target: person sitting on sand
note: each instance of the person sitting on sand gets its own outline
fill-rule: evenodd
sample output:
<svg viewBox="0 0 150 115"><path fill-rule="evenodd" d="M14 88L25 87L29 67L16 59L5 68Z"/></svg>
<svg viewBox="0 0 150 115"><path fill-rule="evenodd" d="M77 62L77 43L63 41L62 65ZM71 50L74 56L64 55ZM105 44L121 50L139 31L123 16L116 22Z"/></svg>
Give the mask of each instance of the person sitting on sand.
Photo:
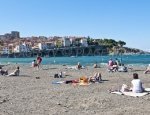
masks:
<svg viewBox="0 0 150 115"><path fill-rule="evenodd" d="M93 68L100 68L96 62L93 66Z"/></svg>
<svg viewBox="0 0 150 115"><path fill-rule="evenodd" d="M121 64L119 60L118 59L117 57L115 60L116 65L120 66Z"/></svg>
<svg viewBox="0 0 150 115"><path fill-rule="evenodd" d="M127 88L129 87L125 84L122 85L121 92L126 92L131 91L135 93L142 93L144 90L144 88L143 88L141 80L138 78L138 74L137 73L133 73L133 80L131 82L131 88Z"/></svg>
<svg viewBox="0 0 150 115"><path fill-rule="evenodd" d="M118 72L127 72L128 70L128 69L123 63L122 65L118 67Z"/></svg>
<svg viewBox="0 0 150 115"><path fill-rule="evenodd" d="M1 66L0 69L0 74L3 75L8 75L8 70L3 70Z"/></svg>
<svg viewBox="0 0 150 115"><path fill-rule="evenodd" d="M19 66L14 70L15 71L11 73L7 76L19 76L20 71L19 68L20 70Z"/></svg>
<svg viewBox="0 0 150 115"><path fill-rule="evenodd" d="M81 69L82 67L82 65L80 63L79 61L76 67L77 69Z"/></svg>
<svg viewBox="0 0 150 115"><path fill-rule="evenodd" d="M150 73L150 64L149 64L146 70L147 71L144 71L145 74Z"/></svg>
<svg viewBox="0 0 150 115"><path fill-rule="evenodd" d="M113 62L113 61L110 57L110 60L108 62L108 70L112 72L116 72L118 69L118 67L117 62Z"/></svg>
<svg viewBox="0 0 150 115"><path fill-rule="evenodd" d="M101 74L102 73L95 73L94 76L93 76L88 79L90 83L91 82L95 82L93 83L98 82L102 81Z"/></svg>
<svg viewBox="0 0 150 115"><path fill-rule="evenodd" d="M138 78L138 74L136 73L134 73L133 76L133 80L131 81L132 87L131 88L132 92L136 93L140 93L144 91L144 88L143 88L141 80Z"/></svg>
<svg viewBox="0 0 150 115"><path fill-rule="evenodd" d="M31 67L37 67L38 65L36 61L37 60L33 60Z"/></svg>
<svg viewBox="0 0 150 115"><path fill-rule="evenodd" d="M114 72L118 71L118 67L117 62L114 62L112 68L112 69Z"/></svg>

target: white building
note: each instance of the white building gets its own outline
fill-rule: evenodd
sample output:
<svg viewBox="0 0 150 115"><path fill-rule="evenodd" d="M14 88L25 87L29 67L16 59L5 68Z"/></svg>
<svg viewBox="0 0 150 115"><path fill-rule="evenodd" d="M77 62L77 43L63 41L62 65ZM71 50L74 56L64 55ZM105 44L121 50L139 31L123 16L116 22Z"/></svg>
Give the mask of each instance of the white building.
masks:
<svg viewBox="0 0 150 115"><path fill-rule="evenodd" d="M40 50L46 50L47 48L47 44L43 43L38 43L38 46Z"/></svg>
<svg viewBox="0 0 150 115"><path fill-rule="evenodd" d="M87 39L88 38L82 38L80 41L81 45L87 47L88 46Z"/></svg>
<svg viewBox="0 0 150 115"><path fill-rule="evenodd" d="M8 47L3 47L2 50L2 54L10 54L10 51Z"/></svg>
<svg viewBox="0 0 150 115"><path fill-rule="evenodd" d="M14 52L20 53L21 52L30 52L31 49L29 45L25 43L22 44L18 45L16 45L15 49L14 47Z"/></svg>
<svg viewBox="0 0 150 115"><path fill-rule="evenodd" d="M68 47L72 44L71 43L70 38L65 38L64 36L63 41L63 46Z"/></svg>

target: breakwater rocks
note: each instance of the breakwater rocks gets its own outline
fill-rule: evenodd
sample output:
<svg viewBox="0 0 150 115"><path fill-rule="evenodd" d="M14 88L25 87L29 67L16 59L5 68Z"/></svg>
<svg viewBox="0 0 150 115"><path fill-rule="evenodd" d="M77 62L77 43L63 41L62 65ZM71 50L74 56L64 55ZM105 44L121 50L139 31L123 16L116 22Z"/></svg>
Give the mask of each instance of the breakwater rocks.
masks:
<svg viewBox="0 0 150 115"><path fill-rule="evenodd" d="M30 52L23 52L17 53L5 54L1 54L0 57L16 58L29 57L34 57L38 55L42 56L43 57L54 57L69 56L91 56L106 55L108 54L108 50L104 47L97 46L94 46L90 47L73 47L57 48L45 50L34 50Z"/></svg>

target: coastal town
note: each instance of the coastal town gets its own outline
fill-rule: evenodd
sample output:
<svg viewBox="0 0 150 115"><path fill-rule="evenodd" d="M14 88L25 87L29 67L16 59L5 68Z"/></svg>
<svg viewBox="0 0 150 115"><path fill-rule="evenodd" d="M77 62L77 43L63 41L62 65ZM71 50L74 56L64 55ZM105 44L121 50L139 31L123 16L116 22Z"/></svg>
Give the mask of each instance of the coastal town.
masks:
<svg viewBox="0 0 150 115"><path fill-rule="evenodd" d="M104 55L114 53L119 54L120 52L123 53L143 53L141 50L137 49L132 49L125 47L122 46L126 44L126 43L122 41L116 42L115 40L109 39L103 39L105 40L99 39L93 39L88 36L89 37L75 36L66 36L62 37L58 36L54 36L46 37L44 36L20 37L20 32L18 31L11 31L11 33L7 33L3 35L0 35L0 53L1 57L5 56L14 57L25 57L29 56L31 57L40 53L43 56L65 56L84 55L89 55L87 56L94 55ZM121 43L121 47L119 46Z"/></svg>

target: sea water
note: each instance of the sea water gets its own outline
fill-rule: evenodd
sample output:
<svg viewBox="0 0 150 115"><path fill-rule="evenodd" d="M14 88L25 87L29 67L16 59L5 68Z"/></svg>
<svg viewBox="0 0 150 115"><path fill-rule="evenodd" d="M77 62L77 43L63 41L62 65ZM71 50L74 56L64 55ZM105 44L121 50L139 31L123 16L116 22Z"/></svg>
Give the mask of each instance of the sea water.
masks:
<svg viewBox="0 0 150 115"><path fill-rule="evenodd" d="M117 59L118 57L118 60L122 61L122 63L130 65L146 65L150 64L150 55L123 55L119 56L113 55L109 56L110 55L106 56L81 56L75 57L77 56L73 57L43 57L42 60L43 58L42 64L53 64L70 65L74 65L78 63L79 62L83 65L91 65L95 63L102 64L107 64L108 61L111 57L114 61L116 57ZM25 64L29 64L35 59L36 59L36 57L34 58L0 58L0 63L16 63Z"/></svg>

